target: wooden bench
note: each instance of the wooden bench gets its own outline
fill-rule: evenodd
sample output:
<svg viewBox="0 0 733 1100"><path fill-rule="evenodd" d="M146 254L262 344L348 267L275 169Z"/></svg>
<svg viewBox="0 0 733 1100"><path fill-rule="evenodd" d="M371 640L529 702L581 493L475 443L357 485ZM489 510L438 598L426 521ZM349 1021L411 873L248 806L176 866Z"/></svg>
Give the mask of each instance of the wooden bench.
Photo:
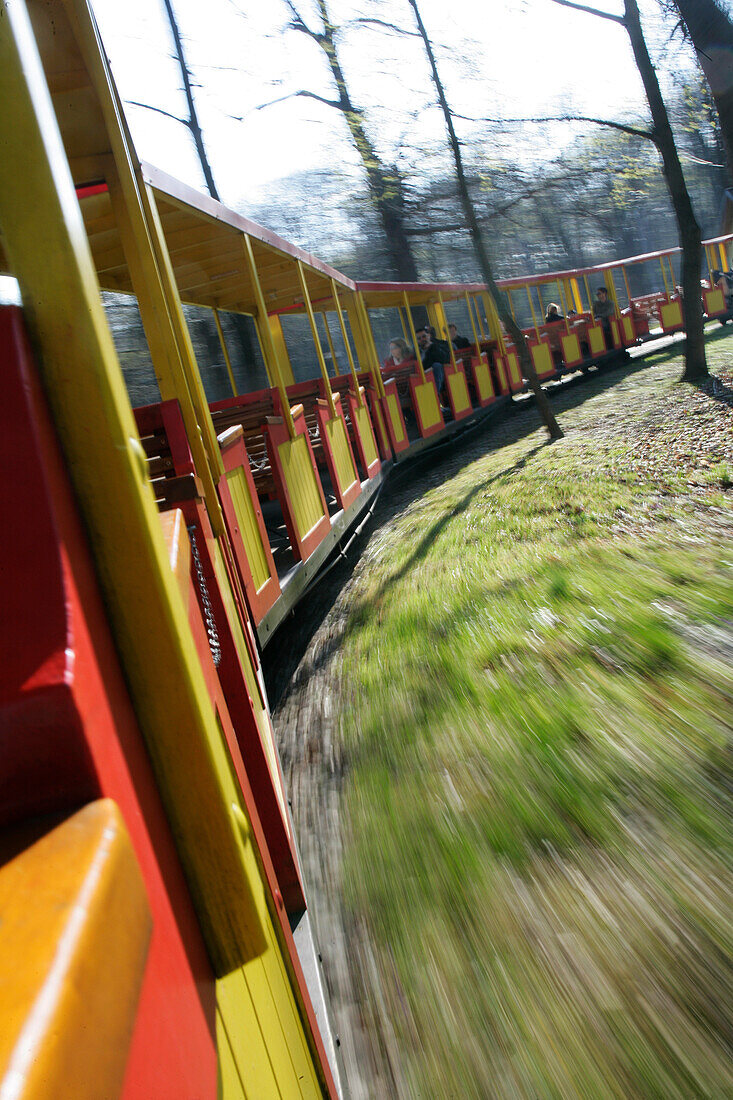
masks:
<svg viewBox="0 0 733 1100"><path fill-rule="evenodd" d="M147 461L149 477L159 508L163 510L203 495L200 481L196 474L179 404L176 399L151 405L139 407L133 410L138 430Z"/></svg>
<svg viewBox="0 0 733 1100"><path fill-rule="evenodd" d="M267 389L218 401L209 406L217 436L234 426L241 426L253 476L258 495L262 498L273 499L276 495L276 486L270 463L264 431L267 418L276 415L275 402L276 389Z"/></svg>
<svg viewBox="0 0 733 1100"><path fill-rule="evenodd" d="M418 373L418 367L417 360L413 358L404 361L398 365L380 367L382 377L385 382L392 380L395 382L401 406L405 410L414 413L409 381L410 377Z"/></svg>

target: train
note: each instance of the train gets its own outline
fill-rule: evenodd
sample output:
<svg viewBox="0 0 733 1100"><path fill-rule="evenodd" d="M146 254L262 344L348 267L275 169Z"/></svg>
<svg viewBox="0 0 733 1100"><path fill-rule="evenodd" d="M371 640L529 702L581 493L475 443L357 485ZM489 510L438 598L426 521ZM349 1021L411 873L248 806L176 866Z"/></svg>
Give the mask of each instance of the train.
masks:
<svg viewBox="0 0 733 1100"><path fill-rule="evenodd" d="M400 463L503 413L527 386L492 299L482 284L359 282L138 158L88 0L3 0L0 21L0 271L18 282L20 301L0 305L0 356L4 381L0 438L6 523L0 546L2 661L0 665L0 768L3 859L0 868L0 1098L270 1098L346 1096L262 672L262 651ZM673 249L588 268L504 280L512 310L524 326L537 374L546 382L579 370L600 369L630 346L683 329ZM140 311L159 399L133 408L105 313L103 292L132 296ZM195 353L185 308L209 310L231 394L212 396ZM268 384L249 387L236 379L226 334L232 314L252 319ZM425 325L447 349L442 393L418 354L383 365L387 333L415 349ZM729 268L733 233L704 243L708 270ZM726 295L709 279L702 291L708 317L728 318ZM304 369L287 337L294 318L311 338ZM635 294L636 274L645 265L661 269L660 290ZM613 306L604 322L593 315L598 284ZM456 348L448 337L451 322L465 331ZM559 304L560 321L545 322L550 301Z"/></svg>

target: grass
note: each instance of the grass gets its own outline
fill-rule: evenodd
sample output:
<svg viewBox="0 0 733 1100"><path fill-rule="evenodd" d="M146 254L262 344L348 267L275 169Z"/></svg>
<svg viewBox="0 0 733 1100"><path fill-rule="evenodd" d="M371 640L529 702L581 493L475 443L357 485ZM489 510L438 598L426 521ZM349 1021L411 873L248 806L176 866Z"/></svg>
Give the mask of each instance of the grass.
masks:
<svg viewBox="0 0 733 1100"><path fill-rule="evenodd" d="M397 1091L410 1097L677 1098L733 1096L732 969L733 742L730 705L733 692L733 531L731 409L692 388L674 385L682 363L671 359L627 373L611 391L593 382L582 407L558 407L567 438L550 448L536 432L478 457L414 502L372 538L352 586L339 674L343 743L349 764L344 813L346 837L343 888L352 920L369 931L379 979L376 1015L387 1013L397 1052ZM733 356L732 340L717 339L708 358L723 376Z"/></svg>

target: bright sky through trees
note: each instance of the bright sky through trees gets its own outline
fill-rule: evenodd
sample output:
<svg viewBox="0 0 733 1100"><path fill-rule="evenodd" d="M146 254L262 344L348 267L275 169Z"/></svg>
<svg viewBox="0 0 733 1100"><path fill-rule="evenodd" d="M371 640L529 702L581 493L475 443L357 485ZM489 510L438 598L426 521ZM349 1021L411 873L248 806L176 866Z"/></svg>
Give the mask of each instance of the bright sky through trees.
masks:
<svg viewBox="0 0 733 1100"><path fill-rule="evenodd" d="M268 182L302 169L324 167L331 159L342 169L357 164L337 113L310 99L291 98L257 112L257 106L305 88L327 96L333 94L318 49L302 35L280 32L290 17L281 0L256 3L245 0L176 0L175 6L191 67L198 82L197 105L214 173L225 202L241 210L265 196ZM623 30L544 0L517 0L509 4L479 0L422 0L423 19L439 49L439 62L455 112L469 116L516 117L572 112L614 119L645 114L642 91ZM343 57L355 100L367 110L370 131L386 157L416 166L424 151L442 145L443 126L418 40L354 24L342 33ZM162 7L147 0L94 0L94 7L123 99L141 101L181 116L185 111L178 72ZM157 112L126 107L140 155L199 188L204 186L188 131ZM360 16L390 20L412 31L410 8L400 0L332 0L333 17L343 24ZM570 137L570 129L554 126L543 132L534 126L523 134L513 129L512 157L519 159L550 155L554 144ZM651 49L675 66L691 64L689 52L668 43L671 24L661 25L656 4L651 0L646 12ZM478 128L460 120L462 138ZM310 0L304 0L298 8L307 20ZM607 0L609 11L621 6Z"/></svg>

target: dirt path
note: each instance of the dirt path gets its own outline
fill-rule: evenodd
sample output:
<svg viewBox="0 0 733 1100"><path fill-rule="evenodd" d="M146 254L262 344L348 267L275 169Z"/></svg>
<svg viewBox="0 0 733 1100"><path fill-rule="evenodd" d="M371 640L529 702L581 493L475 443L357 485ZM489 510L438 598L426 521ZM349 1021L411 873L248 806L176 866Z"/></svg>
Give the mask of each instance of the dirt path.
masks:
<svg viewBox="0 0 733 1100"><path fill-rule="evenodd" d="M349 769L339 734L339 714L342 691L340 646L353 592L382 550L383 531L429 488L455 475L462 467L491 451L524 439L527 453L544 441L535 410L529 406L476 433L412 475L395 477L379 500L373 520L353 550L352 563L341 563L314 591L306 610L270 644L265 659L271 696L278 699L274 721L302 857L311 911L320 948L352 1100L407 1095L390 1021L379 974L364 927L354 927L341 902L342 827L339 804ZM705 392L684 391L690 398L675 403L673 411L653 399L653 379L669 384L669 364L662 361L647 365L635 364L566 386L555 396L554 407L573 433L592 435L595 446L611 448L618 442L639 439L634 451L638 476L657 480L660 494L666 493L665 482L684 463L690 472L687 493L694 511L696 495L709 490L709 470L733 456L733 389L711 382ZM708 535L730 534L730 515L707 510ZM631 523L627 532L621 516L619 534L633 534ZM653 501L650 516L643 522L653 522Z"/></svg>

